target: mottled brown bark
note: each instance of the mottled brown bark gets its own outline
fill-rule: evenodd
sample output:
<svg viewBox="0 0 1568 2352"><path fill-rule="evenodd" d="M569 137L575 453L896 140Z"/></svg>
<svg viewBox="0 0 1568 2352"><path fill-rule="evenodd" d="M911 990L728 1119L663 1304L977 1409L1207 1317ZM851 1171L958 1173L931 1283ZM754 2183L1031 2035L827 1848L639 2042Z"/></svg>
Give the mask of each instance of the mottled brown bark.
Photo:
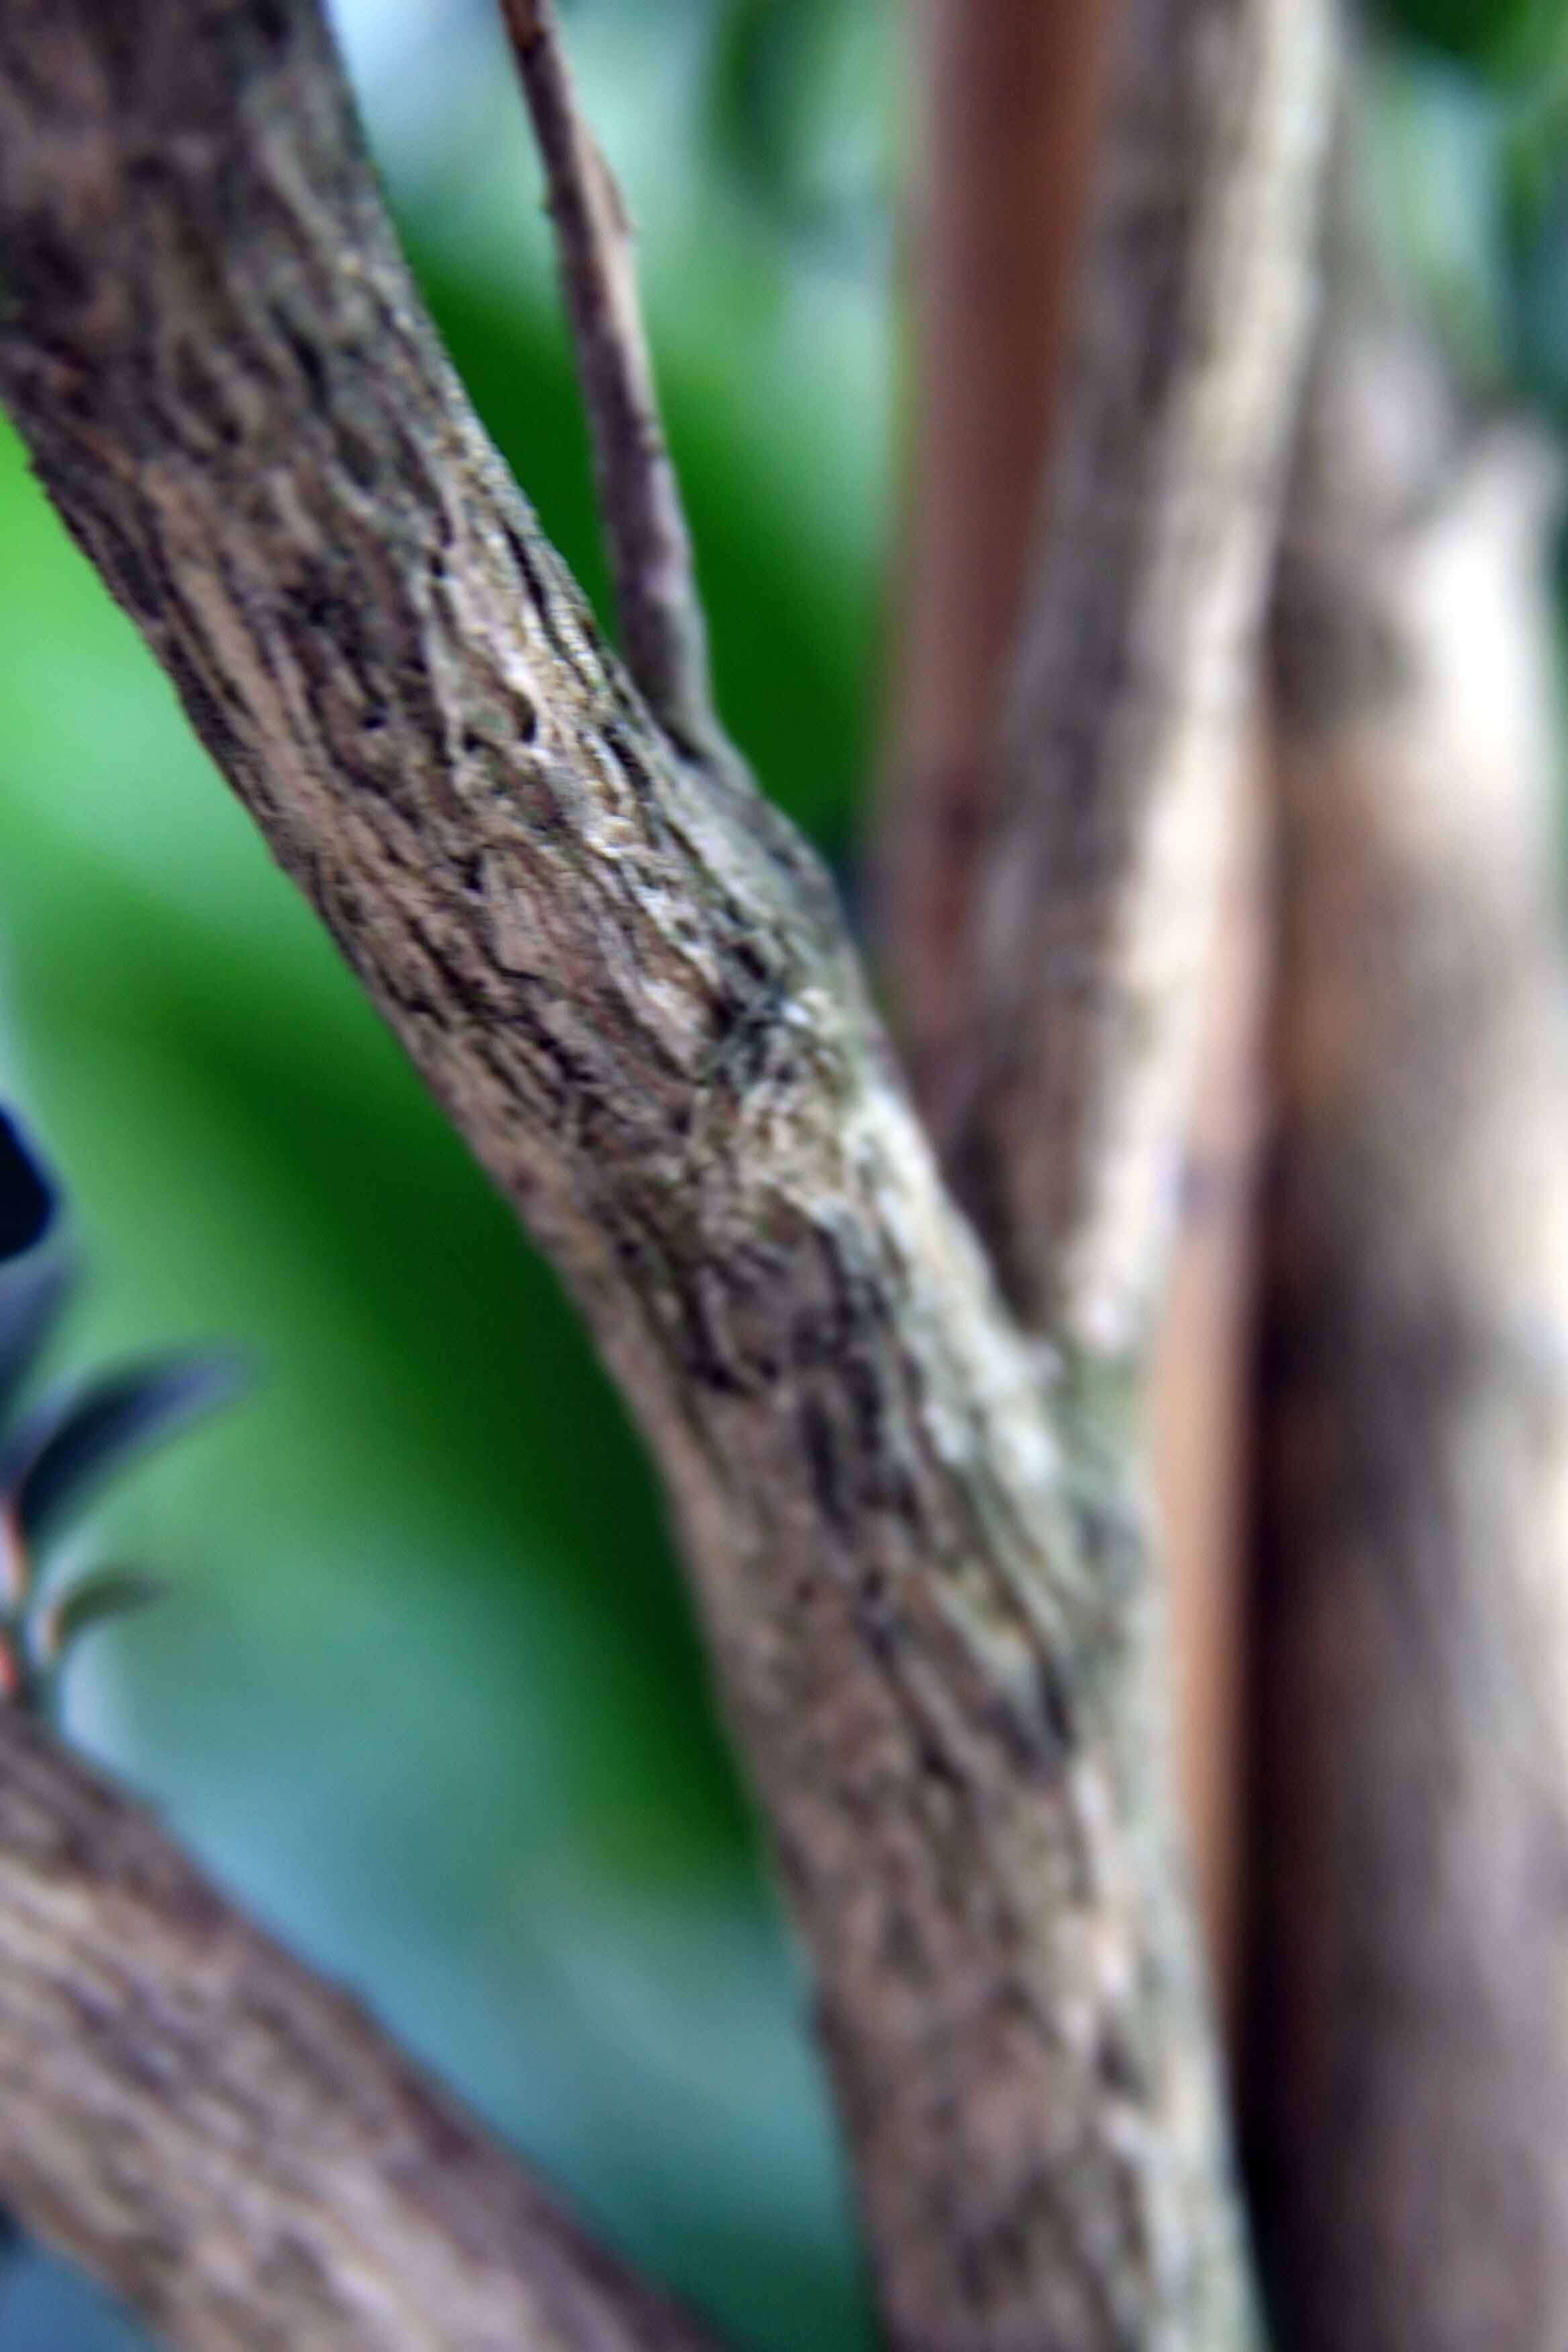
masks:
<svg viewBox="0 0 1568 2352"><path fill-rule="evenodd" d="M233 1910L150 1821L13 1709L0 1708L0 2176L10 2210L127 2294L169 2344L258 2352L330 2347L377 2352L702 2352L700 2328L597 2253L472 2121L382 2036L354 2002L321 1983Z"/></svg>
<svg viewBox="0 0 1568 2352"><path fill-rule="evenodd" d="M685 1537L725 1695L816 1970L821 2020L854 2152L892 2344L911 2352L1237 2345L1250 2311L1172 1842L1149 1579L1123 1474L1116 1381L1061 1378L1012 1330L902 1096L815 861L730 767L685 764L636 698L469 413L395 254L321 21L304 0L16 0L0 19L0 388L68 521L166 665L201 735L475 1150L564 1272L658 1459Z"/></svg>
<svg viewBox="0 0 1568 2352"><path fill-rule="evenodd" d="M1262 1481L1264 1563L1257 1675L1258 1979L1250 2067L1258 2198L1284 2342L1305 2352L1548 2352L1568 2339L1568 1117L1541 453L1517 434L1466 425L1430 353L1347 273L1319 366L1279 587L1277 624L1282 912L1278 1165L1269 1197Z"/></svg>

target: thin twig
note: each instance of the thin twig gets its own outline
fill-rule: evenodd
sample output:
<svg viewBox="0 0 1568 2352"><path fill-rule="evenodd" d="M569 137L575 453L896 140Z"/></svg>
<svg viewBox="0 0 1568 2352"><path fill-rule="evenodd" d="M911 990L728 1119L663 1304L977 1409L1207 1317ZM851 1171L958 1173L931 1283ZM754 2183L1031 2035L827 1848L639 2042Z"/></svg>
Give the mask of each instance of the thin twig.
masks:
<svg viewBox="0 0 1568 2352"><path fill-rule="evenodd" d="M690 538L661 422L637 284L630 220L617 184L580 110L552 0L501 0L546 178L563 283L592 439L602 521L610 556L625 658L636 682L665 731L685 752L711 756L718 744L704 618L695 581Z"/></svg>

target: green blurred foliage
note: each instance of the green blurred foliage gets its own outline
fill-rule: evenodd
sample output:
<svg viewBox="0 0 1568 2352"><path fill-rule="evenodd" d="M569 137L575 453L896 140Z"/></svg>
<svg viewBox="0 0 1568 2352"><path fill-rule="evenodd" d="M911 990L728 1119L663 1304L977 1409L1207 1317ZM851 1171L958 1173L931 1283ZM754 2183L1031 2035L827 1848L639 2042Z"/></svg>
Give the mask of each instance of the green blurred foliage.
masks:
<svg viewBox="0 0 1568 2352"><path fill-rule="evenodd" d="M1568 429L1568 6L1563 0L1384 0L1377 13L1387 39L1375 50L1373 123L1377 138L1378 184L1398 251L1458 361L1481 395L1533 402L1559 431Z"/></svg>
<svg viewBox="0 0 1568 2352"><path fill-rule="evenodd" d="M735 0L719 13L703 124L715 162L798 242L810 239L817 257L854 269L886 247L892 214L892 78L885 68L892 0L843 5L841 0Z"/></svg>
<svg viewBox="0 0 1568 2352"><path fill-rule="evenodd" d="M168 1578L174 1595L85 1654L70 1690L72 1729L154 1797L175 1829L307 1954L342 1976L641 2258L701 2300L742 2345L847 2352L868 2336L836 2148L793 1963L719 1735L648 1472L573 1317L210 772L158 673L58 528L9 439L0 440L0 1088L25 1102L72 1182L91 1285L68 1328L70 1364L191 1339L238 1339L265 1366L258 1400L143 1471L105 1503L83 1542ZM872 753L889 500L892 0L577 0L568 23L587 103L639 220L653 340L698 545L725 714L768 788L843 860ZM510 67L482 0L339 0L342 27L400 225L456 361L550 532L603 610L605 583L538 185ZM1477 379L1568 415L1568 220L1559 0L1397 0L1397 41L1381 51L1378 115L1415 271ZM0 2305L0 2352L105 2352L129 2339L72 2282L34 2264Z"/></svg>
<svg viewBox="0 0 1568 2352"><path fill-rule="evenodd" d="M1443 55L1484 78L1504 82L1524 82L1560 69L1564 58L1566 32L1563 0L1378 0L1373 14L1411 50Z"/></svg>

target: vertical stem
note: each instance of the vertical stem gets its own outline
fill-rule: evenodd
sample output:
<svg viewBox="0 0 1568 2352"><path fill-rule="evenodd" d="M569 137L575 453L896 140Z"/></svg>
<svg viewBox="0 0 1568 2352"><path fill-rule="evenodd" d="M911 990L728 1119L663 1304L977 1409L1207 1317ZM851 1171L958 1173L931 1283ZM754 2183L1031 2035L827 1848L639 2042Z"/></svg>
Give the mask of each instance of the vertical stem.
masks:
<svg viewBox="0 0 1568 2352"><path fill-rule="evenodd" d="M1258 1205L1268 1113L1267 1021L1273 929L1268 866L1270 825L1264 726L1259 716L1248 731L1211 963L1179 1219L1149 1374L1150 1430L1161 1549L1171 1590L1180 1783L1218 2010L1232 2041L1242 1991L1244 1811L1248 1778L1245 1739L1250 1588Z"/></svg>
<svg viewBox="0 0 1568 2352"><path fill-rule="evenodd" d="M1542 541L1548 500L1541 454L1519 432L1465 424L1434 355L1342 256L1282 562L1276 629L1282 885L1278 1174L1269 1210L1261 1493L1265 1551L1257 1670L1258 1981L1250 2076L1257 2198L1288 2342L1304 2352L1546 2352L1568 2341L1568 1053L1564 1053L1552 667Z"/></svg>
<svg viewBox="0 0 1568 2352"><path fill-rule="evenodd" d="M1014 0L910 0L917 26L911 168L904 231L913 369L902 546L896 572L899 641L891 749L878 815L879 926L900 1034L922 1108L935 1115L951 1082L948 1060L962 1014L970 929L982 858L998 803L997 723L1036 520L1036 501L1066 357L1110 22L1121 0L1057 0L1057 5L1018 6Z"/></svg>
<svg viewBox="0 0 1568 2352"><path fill-rule="evenodd" d="M679 484L666 446L637 284L630 220L616 181L580 110L552 0L501 0L544 169L556 233L562 283L576 352L626 665L658 720L682 751L711 755L719 751L705 627Z"/></svg>

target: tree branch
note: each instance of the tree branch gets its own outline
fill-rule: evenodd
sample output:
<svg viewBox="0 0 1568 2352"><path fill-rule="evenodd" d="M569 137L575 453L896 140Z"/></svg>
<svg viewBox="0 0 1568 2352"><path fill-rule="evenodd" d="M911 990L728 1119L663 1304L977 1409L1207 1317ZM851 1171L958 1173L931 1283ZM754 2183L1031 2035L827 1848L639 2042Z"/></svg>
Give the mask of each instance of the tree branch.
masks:
<svg viewBox="0 0 1568 2352"><path fill-rule="evenodd" d="M1007 807L984 862L976 963L941 1127L949 1161L1026 1320L1059 1322L1079 1344L1122 1355L1142 1338L1171 1226L1210 942L1294 402L1311 303L1316 186L1331 112L1332 0L1127 0L1084 268L1083 314L1058 445L1048 511L1026 609L1008 738Z"/></svg>
<svg viewBox="0 0 1568 2352"><path fill-rule="evenodd" d="M979 874L997 815L1001 782L994 740L1034 534L1033 488L1041 479L1070 332L1083 216L1100 118L1104 58L1122 0L1059 0L1052 6L1017 6L1013 0L910 0L918 43L902 246L909 306L913 422L903 468L906 509L894 569L898 643L890 748L878 807L876 932L890 986L894 1025L921 1110L937 1121L953 1086Z"/></svg>
<svg viewBox="0 0 1568 2352"><path fill-rule="evenodd" d="M578 106L552 0L501 0L549 187L562 278L595 455L597 483L627 667L653 713L681 751L713 755L719 749L704 624L679 486L665 442L638 298L629 220L618 187Z"/></svg>
<svg viewBox="0 0 1568 2352"><path fill-rule="evenodd" d="M197 730L464 1133L566 1276L660 1463L685 1536L728 1701L817 1971L823 2026L863 2190L892 2343L903 2352L1238 2345L1251 2325L1203 2015L1172 1847L1161 1706L1144 1625L1152 1602L1109 1400L1068 1387L1047 1420L1039 1360L1009 1328L899 1088L816 862L733 772L682 764L600 647L585 608L472 418L395 256L321 21L305 0L16 0L0 16L0 387L64 516L171 672Z"/></svg>
<svg viewBox="0 0 1568 2352"><path fill-rule="evenodd" d="M308 2345L451 2352L700 2352L708 2340L690 2322L590 2246L501 2150L384 2039L354 2002L326 1987L216 1895L146 1816L10 1707L0 1707L0 2171L8 2204L31 2230L61 2244L130 2301L173 2344L203 2347Z"/></svg>
<svg viewBox="0 0 1568 2352"><path fill-rule="evenodd" d="M1533 2352L1568 2340L1568 1239L1563 1209L1568 1133L1551 625L1544 541L1554 495L1544 454L1518 428L1467 423L1436 356L1369 274L1365 252L1340 257L1290 513L1275 618L1282 895L1277 1172L1268 1201L1261 1495L1264 1542L1256 1683L1258 1987L1250 2073L1258 2208L1293 2345L1311 2352L1353 2344L1388 2352Z"/></svg>
<svg viewBox="0 0 1568 2352"><path fill-rule="evenodd" d="M1106 58L1122 21L1122 0L1070 0L1053 8L1018 8L1003 0L921 0L921 121L906 237L916 345L914 455L909 466L894 745L879 811L879 925L898 1030L918 1099L939 1128L952 1116L977 1015L973 927L1005 798L998 723L1034 531L1026 486L1042 480L1071 344L1071 296L1081 273L1080 226L1103 114L1123 152L1161 124L1152 108L1130 120L1101 101ZM1260 1120L1264 924L1258 743L1241 747L1244 788L1215 787L1233 819L1215 940L1202 983L1206 1030L1180 1190L1183 1211L1148 1380L1161 1548L1171 1593L1181 1773L1211 1955L1228 2003L1236 1945L1245 1529L1244 1424L1252 1349L1248 1316L1253 1181ZM1125 394L1081 377L1074 386L1081 432L1089 403ZM1098 266L1126 266L1102 232Z"/></svg>
<svg viewBox="0 0 1568 2352"><path fill-rule="evenodd" d="M1253 1501L1259 1206L1271 1099L1268 1058L1274 918L1271 775L1265 719L1256 712L1243 741L1210 965L1204 978L1204 1021L1180 1182L1180 1213L1147 1369L1149 1442L1162 1564L1170 1585L1181 1778L1197 1890L1220 2017L1233 2048L1243 2015L1246 1818L1251 1775L1247 1744L1254 1570Z"/></svg>

